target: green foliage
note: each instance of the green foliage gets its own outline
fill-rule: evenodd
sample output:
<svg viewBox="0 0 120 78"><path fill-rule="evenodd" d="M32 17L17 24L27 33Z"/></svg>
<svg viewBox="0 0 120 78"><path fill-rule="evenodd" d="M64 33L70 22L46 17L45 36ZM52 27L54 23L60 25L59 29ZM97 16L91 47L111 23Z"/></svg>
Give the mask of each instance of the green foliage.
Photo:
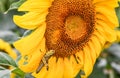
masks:
<svg viewBox="0 0 120 78"><path fill-rule="evenodd" d="M109 78L104 74L103 69L104 68L98 68L97 65L97 63L94 67L92 74L88 77L91 78Z"/></svg>
<svg viewBox="0 0 120 78"><path fill-rule="evenodd" d="M5 14L9 12L10 10L17 9L22 3L26 1L27 0L0 0L0 12L5 13Z"/></svg>
<svg viewBox="0 0 120 78"><path fill-rule="evenodd" d="M17 2L15 2L11 4L9 8L5 13L5 14L11 10L16 9L18 9L19 8L21 4L22 4L27 0L20 0Z"/></svg>
<svg viewBox="0 0 120 78"><path fill-rule="evenodd" d="M0 0L0 12L4 12L7 11L11 4L17 0Z"/></svg>
<svg viewBox="0 0 120 78"><path fill-rule="evenodd" d="M20 77L23 78L25 77L25 73L21 70L18 68L14 68L16 69L12 70L12 73L14 73Z"/></svg>
<svg viewBox="0 0 120 78"><path fill-rule="evenodd" d="M0 0L0 12L5 12L9 7L9 2L8 1L10 0Z"/></svg>
<svg viewBox="0 0 120 78"><path fill-rule="evenodd" d="M5 70L5 68L1 66L10 66L15 67L10 71L13 73L14 73L20 77L20 78L24 78L25 77L25 73L20 69L19 69L17 64L15 60L11 58L8 54L1 52L0 53L0 63L1 67L0 65L0 70Z"/></svg>
<svg viewBox="0 0 120 78"><path fill-rule="evenodd" d="M8 54L1 52L0 53L0 65L5 65L9 66L18 67L18 66L14 60L14 59L11 58Z"/></svg>
<svg viewBox="0 0 120 78"><path fill-rule="evenodd" d="M117 4L119 4L119 8L118 6L116 9L115 8L117 16L119 21L119 25L120 25L120 2Z"/></svg>

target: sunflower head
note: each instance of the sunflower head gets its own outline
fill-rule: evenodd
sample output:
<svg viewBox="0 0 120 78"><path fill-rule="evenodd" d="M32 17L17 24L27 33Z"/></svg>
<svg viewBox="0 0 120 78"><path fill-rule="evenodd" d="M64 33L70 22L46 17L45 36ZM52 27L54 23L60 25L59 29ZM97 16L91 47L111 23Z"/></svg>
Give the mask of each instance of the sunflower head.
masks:
<svg viewBox="0 0 120 78"><path fill-rule="evenodd" d="M94 30L95 22L95 10L91 0L63 0L54 0L51 7L49 8L47 17L46 18L46 26L47 26L45 35L46 41L46 45L49 51L50 50L52 49L56 51L55 56L59 57L63 57L72 55L74 54L83 48L83 47L89 40L89 38Z"/></svg>
<svg viewBox="0 0 120 78"><path fill-rule="evenodd" d="M27 11L29 12L22 16L14 16L14 22L19 26L23 28L29 29L33 29L36 30L26 37L23 38L19 40L14 44L16 48L20 51L22 55L22 59L20 61L20 66L23 70L28 72L35 71L37 67L41 64L43 57L45 57L45 53L50 50L55 50L55 53L51 58L47 59L48 61L49 70L46 70L45 66L40 69L42 70L38 73L35 72L33 75L38 78L58 78L56 77L63 78L73 78L77 75L80 70L83 70L85 73L84 78L86 78L92 71L93 66L95 62L101 51L106 43L111 43L115 41L117 37L116 38L116 33L114 29L118 26L118 20L114 9L118 6L118 1L116 0L27 0L19 9L19 11ZM27 63L28 62L26 65L22 64L27 60L23 58L28 55Z"/></svg>

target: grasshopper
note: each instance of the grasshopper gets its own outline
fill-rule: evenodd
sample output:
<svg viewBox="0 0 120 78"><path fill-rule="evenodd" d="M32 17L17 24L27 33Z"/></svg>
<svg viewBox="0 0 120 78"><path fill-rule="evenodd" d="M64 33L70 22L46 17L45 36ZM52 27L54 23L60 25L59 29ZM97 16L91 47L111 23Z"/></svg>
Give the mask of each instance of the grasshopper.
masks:
<svg viewBox="0 0 120 78"><path fill-rule="evenodd" d="M56 52L53 50L51 50L47 52L46 53L42 59L36 71L36 73L37 73L41 70L44 65L45 65L47 70L49 69L48 62L49 58Z"/></svg>

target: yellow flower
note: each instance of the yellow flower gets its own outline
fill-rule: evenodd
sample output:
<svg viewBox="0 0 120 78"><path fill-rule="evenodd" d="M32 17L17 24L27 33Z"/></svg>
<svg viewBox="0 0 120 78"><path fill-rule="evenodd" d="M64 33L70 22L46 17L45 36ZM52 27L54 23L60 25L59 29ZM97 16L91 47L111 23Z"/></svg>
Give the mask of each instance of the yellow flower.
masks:
<svg viewBox="0 0 120 78"><path fill-rule="evenodd" d="M0 40L0 51L6 52L8 54L14 59L16 59L17 55L16 54L11 47L10 44L6 42L1 39Z"/></svg>
<svg viewBox="0 0 120 78"><path fill-rule="evenodd" d="M27 11L29 12L21 16L16 15L15 17L14 15L14 22L19 26L26 29L34 30L31 34L26 37L23 38L14 43L15 47L21 52L22 57L19 63L22 70L26 72L34 72L33 75L37 78L73 78L77 75L80 70L84 70L85 75L81 76L85 78L92 72L93 66L96 60L96 59L99 55L105 44L106 43L110 43L114 42L117 38L116 37L116 33L114 29L118 26L118 22L114 8L118 6L118 1L116 0L27 0L26 2L22 4L18 10L21 11ZM39 73L35 72L38 67L41 60L45 54L45 52L51 50L55 50L55 54L48 60L48 64L49 68L47 71L45 66L41 69Z"/></svg>

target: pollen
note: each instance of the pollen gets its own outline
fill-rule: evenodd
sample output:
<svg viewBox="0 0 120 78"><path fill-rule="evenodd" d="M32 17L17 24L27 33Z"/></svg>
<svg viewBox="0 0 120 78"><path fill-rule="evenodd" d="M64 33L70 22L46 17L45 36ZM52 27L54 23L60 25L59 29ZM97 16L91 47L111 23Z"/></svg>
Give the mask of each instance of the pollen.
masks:
<svg viewBox="0 0 120 78"><path fill-rule="evenodd" d="M95 21L95 10L93 5L92 4L92 0L54 0L50 8L49 9L48 14L46 18L46 25L47 25L45 34L46 40L46 45L48 50L55 50L55 52L54 56L59 57L66 57L72 55L73 55L80 50L86 45L90 38L92 33L93 33L94 29Z"/></svg>

